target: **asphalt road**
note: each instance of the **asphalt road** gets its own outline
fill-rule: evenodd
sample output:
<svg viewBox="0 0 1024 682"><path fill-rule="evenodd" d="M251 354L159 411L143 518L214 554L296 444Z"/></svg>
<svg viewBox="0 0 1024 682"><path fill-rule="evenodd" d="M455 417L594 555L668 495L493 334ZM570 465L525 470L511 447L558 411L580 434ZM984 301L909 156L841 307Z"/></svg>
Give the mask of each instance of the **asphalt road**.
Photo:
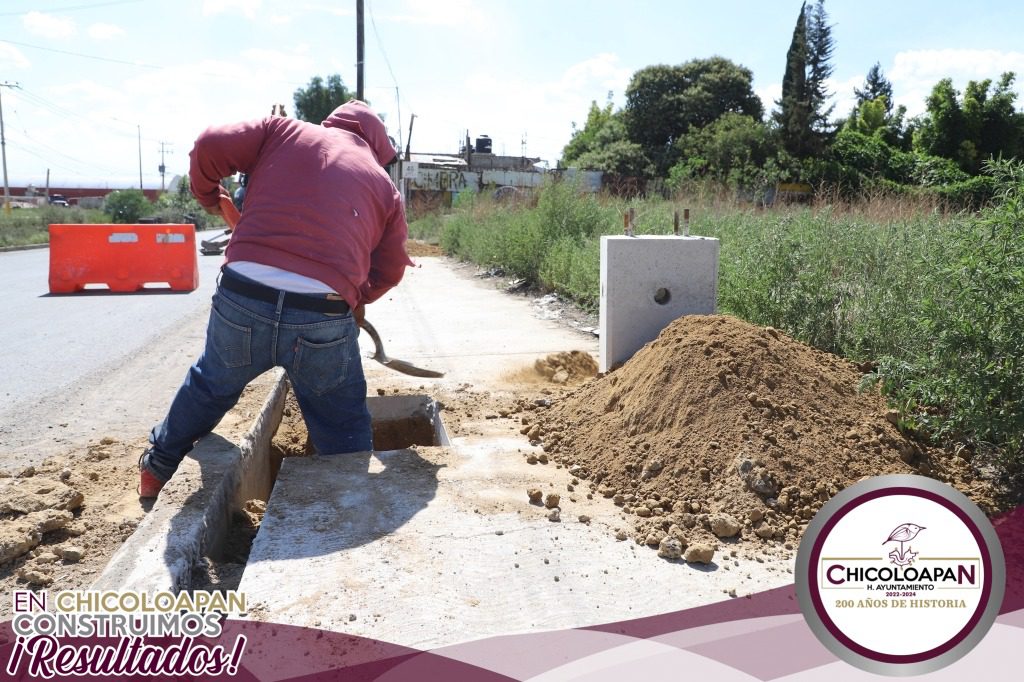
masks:
<svg viewBox="0 0 1024 682"><path fill-rule="evenodd" d="M199 255L200 287L191 293L152 289L126 295L92 290L69 295L48 294L49 249L38 249L0 253L0 347L4 351L0 363L0 468L34 463L63 443L67 445L92 436L99 413L123 426L123 433L144 432L165 408L193 357L201 350L205 324L221 258Z"/></svg>

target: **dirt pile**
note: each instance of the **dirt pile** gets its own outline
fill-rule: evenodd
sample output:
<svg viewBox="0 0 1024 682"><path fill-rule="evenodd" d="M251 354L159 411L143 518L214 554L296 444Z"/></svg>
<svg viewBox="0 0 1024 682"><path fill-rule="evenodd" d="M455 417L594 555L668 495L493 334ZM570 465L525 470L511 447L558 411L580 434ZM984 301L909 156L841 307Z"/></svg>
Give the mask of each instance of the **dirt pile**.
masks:
<svg viewBox="0 0 1024 682"><path fill-rule="evenodd" d="M544 358L536 360L534 368L537 373L549 381L556 384L564 384L577 383L593 377L598 373L598 366L596 360L588 353L581 351L570 351L550 354Z"/></svg>
<svg viewBox="0 0 1024 682"><path fill-rule="evenodd" d="M589 479L594 490L636 515L636 540L657 547L674 538L683 545L726 538L751 538L794 546L810 518L832 495L864 477L892 473L919 473L951 483L991 510L989 487L973 475L969 461L949 453L929 449L902 434L878 393L858 390L862 375L851 363L802 344L773 329L757 327L727 316L686 316L675 321L620 369L587 383L546 409L525 417L523 431L579 478Z"/></svg>

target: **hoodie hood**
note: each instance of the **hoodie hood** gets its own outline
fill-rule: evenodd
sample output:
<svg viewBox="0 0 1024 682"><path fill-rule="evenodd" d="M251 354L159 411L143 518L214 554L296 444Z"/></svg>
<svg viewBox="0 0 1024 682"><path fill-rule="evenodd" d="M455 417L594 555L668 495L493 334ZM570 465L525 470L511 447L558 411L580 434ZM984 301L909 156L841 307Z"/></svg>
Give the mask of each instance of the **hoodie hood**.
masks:
<svg viewBox="0 0 1024 682"><path fill-rule="evenodd" d="M343 129L358 135L369 144L379 164L383 167L394 159L396 151L387 134L386 127L377 114L365 103L357 100L352 100L337 108L320 124L325 127Z"/></svg>

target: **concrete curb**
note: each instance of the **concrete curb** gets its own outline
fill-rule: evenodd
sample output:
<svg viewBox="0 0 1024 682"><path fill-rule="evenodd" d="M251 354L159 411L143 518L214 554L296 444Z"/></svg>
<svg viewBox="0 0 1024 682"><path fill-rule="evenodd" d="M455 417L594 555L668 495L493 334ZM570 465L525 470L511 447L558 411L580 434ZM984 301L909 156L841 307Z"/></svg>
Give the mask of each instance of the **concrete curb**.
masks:
<svg viewBox="0 0 1024 682"><path fill-rule="evenodd" d="M0 253L28 250L35 250L49 248L49 243L43 244L19 245L0 247Z"/></svg>
<svg viewBox="0 0 1024 682"><path fill-rule="evenodd" d="M190 588L194 566L221 543L229 525L232 511L240 508L241 501L255 497L266 499L269 495L270 468L269 445L282 416L288 385L283 371L278 369L278 377L254 422L237 445L215 435L203 438L165 487L144 520L115 554L91 589L98 590L132 590L148 592L177 591Z"/></svg>

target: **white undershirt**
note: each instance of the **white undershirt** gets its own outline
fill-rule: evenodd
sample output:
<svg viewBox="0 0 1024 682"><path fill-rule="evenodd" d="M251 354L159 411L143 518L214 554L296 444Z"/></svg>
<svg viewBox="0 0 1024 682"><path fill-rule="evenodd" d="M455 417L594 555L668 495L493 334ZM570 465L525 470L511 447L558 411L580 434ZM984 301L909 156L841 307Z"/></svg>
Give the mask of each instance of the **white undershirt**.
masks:
<svg viewBox="0 0 1024 682"><path fill-rule="evenodd" d="M231 270L250 279L275 289L297 293L310 294L325 294L336 293L331 287L321 281L279 268L273 266L247 261L234 261L226 265Z"/></svg>

